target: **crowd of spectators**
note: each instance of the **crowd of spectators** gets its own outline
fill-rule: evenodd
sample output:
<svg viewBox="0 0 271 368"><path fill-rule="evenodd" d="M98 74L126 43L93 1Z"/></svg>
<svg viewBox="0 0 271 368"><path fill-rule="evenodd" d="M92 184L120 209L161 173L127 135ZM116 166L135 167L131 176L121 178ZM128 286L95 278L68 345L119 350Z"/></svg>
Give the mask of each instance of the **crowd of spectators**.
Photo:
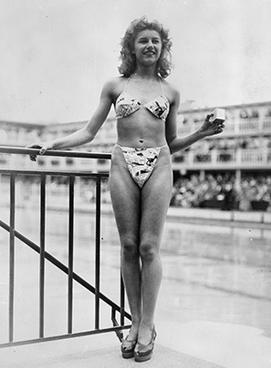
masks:
<svg viewBox="0 0 271 368"><path fill-rule="evenodd" d="M192 175L189 177L182 177L175 181L173 189L173 193L171 203L172 206L178 206L186 208L198 207L201 208L219 208L223 210L233 210L233 209L245 211L262 209L260 210L271 210L271 176L248 176L242 179L240 183L237 182L234 176L228 175L215 175L209 174L202 178L198 175Z"/></svg>
<svg viewBox="0 0 271 368"><path fill-rule="evenodd" d="M172 196L170 205L173 206L187 208L217 208L223 210L234 210L247 211L256 210L271 211L271 175L245 176L238 182L234 174L206 174L203 179L199 174L194 174L189 176L182 176L175 181L173 188ZM81 195L92 202L95 202L96 188L95 183L91 181L81 185ZM102 182L102 202L110 203L110 198L107 179Z"/></svg>

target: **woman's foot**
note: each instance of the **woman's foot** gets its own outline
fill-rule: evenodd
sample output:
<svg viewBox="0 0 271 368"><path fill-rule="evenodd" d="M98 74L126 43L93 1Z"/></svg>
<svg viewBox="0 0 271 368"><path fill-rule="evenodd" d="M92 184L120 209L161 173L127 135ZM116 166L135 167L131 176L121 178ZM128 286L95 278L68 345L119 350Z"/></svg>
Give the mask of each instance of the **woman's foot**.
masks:
<svg viewBox="0 0 271 368"><path fill-rule="evenodd" d="M138 332L138 326L136 326L132 325L128 335L123 339L121 346L122 357L125 358L130 358L134 357L134 350L137 342Z"/></svg>
<svg viewBox="0 0 271 368"><path fill-rule="evenodd" d="M153 351L154 347L154 341L157 335L157 334L154 327L154 325L152 329L145 328L141 329L140 333L134 352L135 361L138 362L143 362L149 360L152 356Z"/></svg>

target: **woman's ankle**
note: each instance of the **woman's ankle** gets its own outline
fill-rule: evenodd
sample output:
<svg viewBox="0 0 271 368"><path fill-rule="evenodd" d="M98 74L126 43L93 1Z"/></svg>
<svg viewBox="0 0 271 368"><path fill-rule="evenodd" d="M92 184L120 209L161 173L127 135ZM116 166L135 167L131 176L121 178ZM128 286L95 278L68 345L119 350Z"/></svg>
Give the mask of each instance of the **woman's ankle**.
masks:
<svg viewBox="0 0 271 368"><path fill-rule="evenodd" d="M153 320L146 320L142 319L139 326L141 330L142 329L148 329L152 330L154 326L154 324Z"/></svg>

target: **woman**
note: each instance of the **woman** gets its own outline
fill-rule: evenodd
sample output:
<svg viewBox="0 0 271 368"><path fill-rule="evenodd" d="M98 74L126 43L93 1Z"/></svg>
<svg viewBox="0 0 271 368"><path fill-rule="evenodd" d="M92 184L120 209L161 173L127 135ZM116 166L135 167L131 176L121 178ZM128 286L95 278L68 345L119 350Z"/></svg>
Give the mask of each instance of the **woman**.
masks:
<svg viewBox="0 0 271 368"><path fill-rule="evenodd" d="M170 74L170 53L171 43L166 30L156 21L150 22L144 18L132 22L122 41L120 76L109 81L103 87L98 107L86 126L71 135L41 145L40 154L44 153L49 149L60 149L80 145L93 140L97 132L105 120L113 103L116 112L118 139L112 153L112 158L109 183L112 202L121 244L122 273L132 318L132 326L121 347L123 358L135 357L136 362L151 359L156 333L154 326L154 315L162 274L159 247L164 223L172 192L172 174L170 154L183 149L204 137L222 132L223 124L210 123L208 115L199 130L185 138L177 138L176 133L176 117L179 106L179 92L164 80Z"/></svg>

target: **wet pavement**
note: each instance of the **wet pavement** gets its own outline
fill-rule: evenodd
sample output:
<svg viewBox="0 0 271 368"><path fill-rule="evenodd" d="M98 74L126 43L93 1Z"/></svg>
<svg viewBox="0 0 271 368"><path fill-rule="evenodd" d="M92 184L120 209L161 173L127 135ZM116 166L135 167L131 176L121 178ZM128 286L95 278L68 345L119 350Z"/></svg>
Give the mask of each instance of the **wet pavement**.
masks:
<svg viewBox="0 0 271 368"><path fill-rule="evenodd" d="M199 224L195 225L174 220L167 222L162 242L163 280L156 312L157 348L155 365L153 360L145 365L161 367L189 367L266 368L271 366L271 229L245 228ZM92 336L73 339L74 343L66 341L0 350L0 359L11 367L33 366L38 367L82 367L99 362L99 367L131 366L131 362L124 362L120 359L118 340L111 332L108 336ZM32 338L38 334L38 304L39 256L16 240L15 304L15 339ZM67 325L67 277L53 266L46 262L45 335L66 333ZM110 216L104 216L102 220L101 243L101 291L117 303L119 300L119 244L114 219ZM74 270L93 284L94 280L94 236L95 224L92 215L80 213L75 215L75 247ZM64 212L48 211L46 223L46 250L67 264L67 243L68 215ZM7 341L8 315L8 234L0 228L0 343ZM94 298L85 290L74 282L74 331L86 330L93 327ZM16 213L16 229L34 241L39 243L39 219L32 207L25 207ZM101 313L101 322L104 327L110 327L110 308L102 306ZM1 219L8 221L8 212L1 209ZM37 358L44 355L44 359L37 364ZM46 356L50 356L50 364L46 362Z"/></svg>

